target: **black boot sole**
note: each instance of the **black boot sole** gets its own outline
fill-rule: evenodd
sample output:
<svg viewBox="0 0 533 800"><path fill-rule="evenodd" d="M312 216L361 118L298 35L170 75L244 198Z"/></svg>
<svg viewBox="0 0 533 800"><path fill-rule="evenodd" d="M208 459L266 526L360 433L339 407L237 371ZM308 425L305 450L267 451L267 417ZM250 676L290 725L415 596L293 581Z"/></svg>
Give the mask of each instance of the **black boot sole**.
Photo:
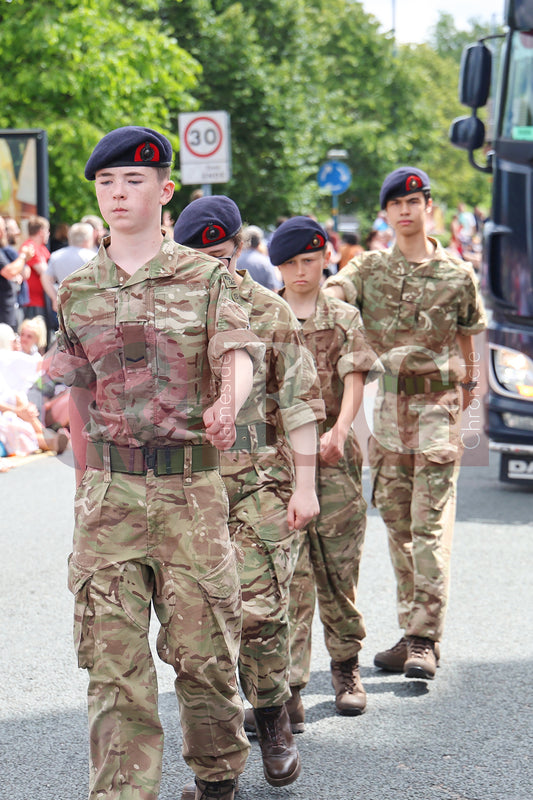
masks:
<svg viewBox="0 0 533 800"><path fill-rule="evenodd" d="M430 674L421 667L414 666L409 668L404 672L405 677L418 679L429 680L433 680L436 675Z"/></svg>

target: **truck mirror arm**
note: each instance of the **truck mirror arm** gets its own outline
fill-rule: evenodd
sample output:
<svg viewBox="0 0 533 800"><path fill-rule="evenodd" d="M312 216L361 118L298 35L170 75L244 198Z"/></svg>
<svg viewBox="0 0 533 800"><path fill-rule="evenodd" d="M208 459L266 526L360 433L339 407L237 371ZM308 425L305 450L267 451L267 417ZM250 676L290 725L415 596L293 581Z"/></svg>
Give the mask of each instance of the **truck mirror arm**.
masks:
<svg viewBox="0 0 533 800"><path fill-rule="evenodd" d="M475 169L484 173L493 173L492 159L493 160L494 151L488 151L486 158L486 164L484 165L479 164L475 161L474 156L473 150L469 149L468 152L468 156L469 162Z"/></svg>

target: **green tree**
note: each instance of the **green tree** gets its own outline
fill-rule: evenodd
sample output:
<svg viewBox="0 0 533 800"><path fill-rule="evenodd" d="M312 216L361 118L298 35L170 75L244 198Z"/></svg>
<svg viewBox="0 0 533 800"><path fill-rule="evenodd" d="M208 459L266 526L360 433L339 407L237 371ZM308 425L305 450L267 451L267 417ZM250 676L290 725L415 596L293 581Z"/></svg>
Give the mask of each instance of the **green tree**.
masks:
<svg viewBox="0 0 533 800"><path fill-rule="evenodd" d="M235 196L246 220L266 226L282 213L317 213L322 220L330 214L331 197L317 186L316 176L330 149L339 147L347 151L347 163L353 174L352 186L340 198L340 213L355 213L365 229L376 214L379 188L384 175L402 163L417 163L428 168L440 201L452 207L460 198L472 204L488 194L487 179L470 168L464 153L454 150L447 139L451 118L466 112L457 102L458 61L464 41L474 41L482 31L476 22L467 34L456 31L450 14L441 14L430 44L396 47L391 34L380 34L378 21L355 0L124 0L45 0L37 5L15 0L0 7L0 43L3 55L3 79L0 89L0 126L10 128L43 127L49 138L51 217L70 221L95 208L93 188L82 179L85 160L102 133L123 124L140 124L162 129L178 150L178 112L196 110L227 110L231 119L233 178L212 190ZM188 200L192 186L178 187L172 211L177 214Z"/></svg>
<svg viewBox="0 0 533 800"><path fill-rule="evenodd" d="M99 138L112 128L128 124L139 124L164 130L177 143L175 120L178 108L192 108L194 103L192 95L200 67L163 29L158 21L158 0L139 2L114 2L110 0L86 0L82 4L71 0L48 0L33 4L18 0L3 5L0 14L0 47L4 55L0 96L0 128L42 128L47 130L49 149L50 216L54 220L72 221L95 207L94 190L83 178L84 163Z"/></svg>
<svg viewBox="0 0 533 800"><path fill-rule="evenodd" d="M448 133L451 120L465 111L458 101L457 88L459 73L456 57L447 53L441 55L428 45L395 45L391 35L376 35L377 21L362 12L359 4L344 0L324 0L323 6L317 6L322 17L327 19L328 39L322 45L324 53L329 52L334 63L326 74L330 104L335 110L331 120L337 130L338 144L348 150L348 162L354 177L352 188L341 197L340 212L347 213L353 208L360 221L363 232L367 230L378 209L379 188L384 176L401 164L420 165L430 173L437 201L445 207L455 206L460 198L469 203L485 203L489 197L486 178L472 170L462 153L454 149L449 142ZM472 42L479 32L464 35Z"/></svg>
<svg viewBox="0 0 533 800"><path fill-rule="evenodd" d="M315 210L318 187L310 181L316 177L320 110L320 90L309 78L308 54L312 49L305 23L306 7L302 0L263 0L233 3L204 0L166 0L163 15L180 45L189 51L202 66L202 74L195 92L198 108L205 110L225 110L230 114L232 147L233 177L227 184L213 186L213 191L226 193L236 199L246 220L265 225L281 214ZM185 187L176 195L176 204L183 208L192 187Z"/></svg>
<svg viewBox="0 0 533 800"><path fill-rule="evenodd" d="M470 27L469 31L458 30L455 25L453 15L448 12L441 11L436 23L431 30L428 45L442 57L450 57L459 63L461 58L463 48L482 37L501 32L501 28L492 21L485 22L475 18L469 20Z"/></svg>

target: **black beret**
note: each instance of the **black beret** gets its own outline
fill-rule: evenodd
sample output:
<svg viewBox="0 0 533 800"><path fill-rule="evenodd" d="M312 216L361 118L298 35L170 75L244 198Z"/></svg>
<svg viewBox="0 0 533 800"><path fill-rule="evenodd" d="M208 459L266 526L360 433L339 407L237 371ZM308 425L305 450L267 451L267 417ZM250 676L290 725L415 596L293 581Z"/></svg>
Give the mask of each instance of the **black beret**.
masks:
<svg viewBox="0 0 533 800"><path fill-rule="evenodd" d="M387 175L382 185L380 193L380 206L383 210L389 200L405 196L409 194L421 191L428 194L430 190L430 184L428 176L424 171L410 166L405 166L399 168Z"/></svg>
<svg viewBox="0 0 533 800"><path fill-rule="evenodd" d="M235 202L225 195L210 195L194 199L180 214L174 226L174 240L179 243L196 249L200 249L221 243L231 238L241 229L242 223L240 212Z"/></svg>
<svg viewBox="0 0 533 800"><path fill-rule="evenodd" d="M278 266L288 260L301 253L317 251L324 248L328 240L328 235L322 226L310 217L304 216L295 216L282 223L274 232L269 243L269 256L272 264Z"/></svg>
<svg viewBox="0 0 533 800"><path fill-rule="evenodd" d="M85 177L89 180L94 180L96 172L103 168L143 166L160 167L167 167L172 166L172 147L168 139L160 133L152 129L138 126L125 126L114 130L103 137L95 147L85 167Z"/></svg>

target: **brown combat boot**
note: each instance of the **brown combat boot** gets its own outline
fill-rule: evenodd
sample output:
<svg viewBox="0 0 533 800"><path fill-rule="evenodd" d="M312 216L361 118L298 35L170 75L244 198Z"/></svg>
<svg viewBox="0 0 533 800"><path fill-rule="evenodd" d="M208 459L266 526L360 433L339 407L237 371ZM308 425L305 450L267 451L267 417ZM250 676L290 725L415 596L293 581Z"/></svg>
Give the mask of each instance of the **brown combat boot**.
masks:
<svg viewBox="0 0 533 800"><path fill-rule="evenodd" d="M342 662L331 661L332 684L336 694L336 709L342 715L348 715L353 716L362 714L365 710L366 706L366 693L361 681L358 662L358 655L352 658Z"/></svg>
<svg viewBox="0 0 533 800"><path fill-rule="evenodd" d="M290 686L291 696L285 703L288 712L291 725L291 729L293 734L303 733L305 729L305 711L300 694L301 686ZM246 708L245 713L244 729L248 734L256 734L255 717L253 708Z"/></svg>
<svg viewBox="0 0 533 800"><path fill-rule="evenodd" d="M404 673L406 677L426 679L434 679L438 663L438 650L435 642L425 637L410 636L407 638L408 646L408 651L406 660L404 664Z"/></svg>
<svg viewBox="0 0 533 800"><path fill-rule="evenodd" d="M285 705L254 710L257 736L262 753L264 775L268 783L274 786L282 786L289 785L297 779L301 770L301 763L297 748L293 738L288 713Z"/></svg>
<svg viewBox="0 0 533 800"><path fill-rule="evenodd" d="M188 783L184 786L182 791L181 800L197 800L196 790L197 791L197 779ZM235 796L231 794L222 794L208 794L204 795L206 799L211 797L226 800L226 796L230 800ZM211 783L201 782L208 787L220 787L230 782L231 781L223 781L225 782ZM238 777L234 781L234 793L238 793Z"/></svg>
<svg viewBox="0 0 533 800"><path fill-rule="evenodd" d="M301 686L290 686L291 698L285 702L291 725L291 729L293 734L303 733L305 729L305 709L300 694Z"/></svg>
<svg viewBox="0 0 533 800"><path fill-rule="evenodd" d="M391 672L400 673L404 671L404 664L407 658L408 650L408 643L406 637L402 637L392 648L377 653L374 658L374 665L383 670Z"/></svg>

